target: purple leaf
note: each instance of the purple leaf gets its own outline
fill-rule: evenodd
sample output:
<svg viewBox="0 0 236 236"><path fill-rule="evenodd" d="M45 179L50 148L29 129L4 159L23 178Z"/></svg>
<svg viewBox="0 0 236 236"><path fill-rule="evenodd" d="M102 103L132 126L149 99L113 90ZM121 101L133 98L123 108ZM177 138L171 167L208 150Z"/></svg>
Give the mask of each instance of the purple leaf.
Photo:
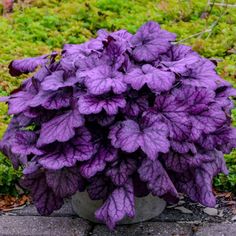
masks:
<svg viewBox="0 0 236 236"><path fill-rule="evenodd" d="M161 30L159 25L156 23L152 21L150 21L142 26L132 38L131 41L131 45L134 47L133 52L133 57L138 61L145 61L149 62L154 60L157 59L160 54L163 53L167 52L171 45L170 42L175 40L175 35L164 30Z"/></svg>
<svg viewBox="0 0 236 236"><path fill-rule="evenodd" d="M126 215L130 217L134 217L135 213L134 201L134 197L133 186L132 181L128 181L123 187L119 187L114 190L102 206L95 213L97 219L105 223L110 229L114 229L116 223L123 219Z"/></svg>
<svg viewBox="0 0 236 236"><path fill-rule="evenodd" d="M157 92L168 91L172 87L173 83L175 80L175 75L171 72L163 71L152 66L148 64L144 65L140 68L134 69L125 76L125 82L131 85L132 89L139 90L146 84L152 91Z"/></svg>
<svg viewBox="0 0 236 236"><path fill-rule="evenodd" d="M45 108L46 109L52 110L70 106L71 101L73 94L73 92L71 88L65 88L63 89L59 89L56 91L40 91L30 102L30 106L32 107L36 107L41 106Z"/></svg>
<svg viewBox="0 0 236 236"><path fill-rule="evenodd" d="M34 154L37 155L42 155L44 152L36 147L37 137L37 136L34 132L30 131L25 131L21 130L23 131L16 131L15 136L13 140L13 143L12 152L17 154L24 155Z"/></svg>
<svg viewBox="0 0 236 236"><path fill-rule="evenodd" d="M200 56L189 47L184 45L172 45L168 53L169 54L167 58L163 56L163 61L162 59L161 64L168 68L170 70L176 73L181 74L185 73L188 69L188 66L193 64L201 60Z"/></svg>
<svg viewBox="0 0 236 236"><path fill-rule="evenodd" d="M84 187L84 182L80 175L77 167L73 167L69 168L62 168L64 169L53 171L55 170L48 170L46 173L46 180L48 185L53 191L56 195L62 198L69 197L73 195L77 190L85 188Z"/></svg>
<svg viewBox="0 0 236 236"><path fill-rule="evenodd" d="M49 60L48 57L50 56L54 58L55 58L57 54L55 53L50 54L52 55L46 55L32 58L28 58L20 60L15 60L10 63L9 68L9 73L13 76L19 76L22 74L26 74L30 72L32 72L39 66L45 65Z"/></svg>
<svg viewBox="0 0 236 236"><path fill-rule="evenodd" d="M35 94L27 91L19 91L19 92L12 95L10 97L8 102L9 104L8 114L10 115L14 114L18 114L26 110L29 106L32 99L34 98Z"/></svg>
<svg viewBox="0 0 236 236"><path fill-rule="evenodd" d="M106 200L109 194L111 187L110 188L110 183L106 177L98 175L90 179L90 183L87 189L89 196L92 200Z"/></svg>
<svg viewBox="0 0 236 236"><path fill-rule="evenodd" d="M123 75L121 72L115 71L109 66L103 65L105 66L100 66L93 69L87 72L86 75L87 75L84 81L86 86L87 87L89 92L94 95L99 95L112 91L116 94L120 94L126 91L127 86L125 82L123 80Z"/></svg>
<svg viewBox="0 0 236 236"><path fill-rule="evenodd" d="M214 159L212 157L205 154L203 154L197 153L196 155L184 154L180 154L172 152L169 153L164 155L163 159L165 163L167 169L169 169L178 173L184 173L184 172L189 170L189 169L198 167L205 163L214 161Z"/></svg>
<svg viewBox="0 0 236 236"><path fill-rule="evenodd" d="M188 153L190 150L192 153L196 153L197 151L195 146L194 143L193 143L186 141L181 141L171 140L170 142L171 146L174 151L182 154L184 153Z"/></svg>
<svg viewBox="0 0 236 236"><path fill-rule="evenodd" d="M133 120L127 120L116 124L111 130L109 136L111 140L112 145L116 148L121 148L121 150L131 153L135 151L140 147L144 153L146 153L149 158L153 160L157 157L158 152L162 152L166 153L169 149L169 142L167 138L167 129L166 125L160 122L150 123L144 124L141 126Z"/></svg>
<svg viewBox="0 0 236 236"><path fill-rule="evenodd" d="M221 172L226 174L228 173L222 152L217 151L215 150L207 154L215 160L211 162L204 163L197 168L195 167L186 171L182 173L172 175L175 181L175 185L179 191L184 193L188 195L191 199L191 200L199 202L205 206L214 207L216 203L216 200L213 193L212 188L212 181L214 176Z"/></svg>
<svg viewBox="0 0 236 236"><path fill-rule="evenodd" d="M164 123L168 126L169 133L169 137L177 141L179 141L188 140L188 139L190 135L192 126L187 113L186 110L186 105L178 102L175 96L169 95L160 95L156 97L154 108L154 115L153 117L150 113L152 119L155 121L155 120L160 121Z"/></svg>
<svg viewBox="0 0 236 236"><path fill-rule="evenodd" d="M181 82L184 84L199 87L205 87L211 89L216 89L217 87L217 83L221 82L221 79L217 74L215 70L215 66L210 60L204 59L202 58L201 60L187 66L188 70L184 73L183 72Z"/></svg>
<svg viewBox="0 0 236 236"><path fill-rule="evenodd" d="M137 164L136 160L131 158L126 158L128 159L123 159L121 162L114 166L112 166L106 171L106 175L110 177L113 183L118 186L123 186L127 181L129 177L129 176L133 174L137 168Z"/></svg>
<svg viewBox="0 0 236 236"><path fill-rule="evenodd" d="M214 150L216 147L219 151L220 150L224 151L224 153L230 153L235 146L236 144L236 129L234 128L229 127L225 126L223 126L217 129L213 132L206 135L201 136L198 140L198 144L200 144L204 149L209 150Z"/></svg>
<svg viewBox="0 0 236 236"><path fill-rule="evenodd" d="M116 95L105 97L99 97L88 95L84 95L86 96L81 96L78 102L79 108L80 113L83 114L87 115L92 114L97 114L101 112L104 109L108 115L114 115L118 113L118 109L120 108L124 108L126 104L126 102L122 95Z"/></svg>
<svg viewBox="0 0 236 236"><path fill-rule="evenodd" d="M49 215L55 210L57 210L61 208L63 204L63 199L56 195L54 193L50 187L48 186L46 181L45 174L40 171L30 175L26 175L22 181L21 180L21 185L29 190L33 198L33 202L36 207L38 211L41 215Z"/></svg>
<svg viewBox="0 0 236 236"><path fill-rule="evenodd" d="M71 167L75 165L77 161L83 161L88 160L92 157L93 151L93 147L90 141L91 139L90 133L84 128L80 128L77 132L75 137L71 140L58 146L57 146L56 150L53 150L50 152L41 156L40 155L39 163L45 168L49 169L56 170L60 169L64 167Z"/></svg>
<svg viewBox="0 0 236 236"><path fill-rule="evenodd" d="M172 182L167 173L158 159L154 160L155 161L148 159L144 159L138 171L141 180L148 183L146 184L153 195L162 197L168 201L175 202L178 198L178 194L176 189Z"/></svg>
<svg viewBox="0 0 236 236"><path fill-rule="evenodd" d="M69 76L66 78L65 72L61 70L53 72L51 75L50 75L44 78L44 80L41 85L43 90L48 91L46 90L50 90L55 91L59 89L59 88L68 87L72 86L78 82L78 79L74 76Z"/></svg>
<svg viewBox="0 0 236 236"><path fill-rule="evenodd" d="M97 172L103 171L105 169L107 161L108 162L114 161L117 157L117 150L114 148L110 146L106 147L101 144L98 148L97 151L89 161L82 164L81 164L80 168L80 172L83 177L90 178L97 174Z"/></svg>
<svg viewBox="0 0 236 236"><path fill-rule="evenodd" d="M80 114L77 108L72 109L74 110L70 110L66 112L65 113L55 117L47 122L42 124L42 125L39 138L37 144L38 146L42 146L46 144L49 144L55 141L64 142L65 142L74 137L75 133L75 128L77 128L83 125L84 123L84 119Z"/></svg>
<svg viewBox="0 0 236 236"><path fill-rule="evenodd" d="M122 111L125 115L130 116L136 117L137 116L148 109L149 106L148 101L148 96L140 96L134 92L135 93L130 93L128 98L125 100L127 101L126 105L122 110Z"/></svg>

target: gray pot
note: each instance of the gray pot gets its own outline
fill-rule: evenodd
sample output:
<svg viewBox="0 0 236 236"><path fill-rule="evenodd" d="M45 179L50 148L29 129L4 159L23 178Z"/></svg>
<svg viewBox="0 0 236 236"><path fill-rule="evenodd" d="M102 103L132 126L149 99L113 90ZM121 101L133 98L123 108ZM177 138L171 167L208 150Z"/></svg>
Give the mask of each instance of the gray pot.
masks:
<svg viewBox="0 0 236 236"><path fill-rule="evenodd" d="M162 213L163 210L165 209L166 203L165 201L157 197L155 197L150 194L148 196L140 198L135 198L135 204L136 216L133 218L129 218L127 217L118 223L121 224L131 224L146 221L151 219L157 216ZM95 217L95 211L103 204L102 201L95 201L90 199L86 191L84 192L77 192L72 198L72 207L75 213L80 217L96 223L100 223Z"/></svg>

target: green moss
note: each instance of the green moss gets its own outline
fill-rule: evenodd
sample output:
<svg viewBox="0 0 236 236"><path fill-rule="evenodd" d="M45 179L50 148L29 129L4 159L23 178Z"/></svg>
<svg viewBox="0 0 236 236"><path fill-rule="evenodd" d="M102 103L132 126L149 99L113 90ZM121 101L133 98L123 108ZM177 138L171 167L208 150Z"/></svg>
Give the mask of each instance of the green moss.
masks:
<svg viewBox="0 0 236 236"><path fill-rule="evenodd" d="M153 20L159 22L163 28L171 31L177 33L177 40L191 46L202 55L209 58L215 58L219 60L217 70L221 76L236 85L235 77L236 73L236 8L214 6L212 9L206 4L206 0L191 1L183 0L85 0L78 0L74 1L70 0L35 0L28 4L21 1L15 4L14 13L6 16L7 17L0 16L0 95L8 95L12 90L18 86L24 77L16 78L9 77L7 65L14 59L39 55L50 52L52 50L58 50L66 43L81 43L96 35L96 31L101 28L105 28L111 31L124 28L133 33L144 23L149 20ZM9 119L5 105L0 105L0 137L6 128ZM217 179L216 185L223 190L224 181L228 182L225 186L229 187L234 178L222 177ZM0 170L0 179L2 178L1 173L6 173L6 176L13 173L8 161L6 170L2 165ZM235 160L235 153L226 156L226 159ZM232 161L226 161L230 168L235 168ZM228 3L234 3L236 0L228 0ZM233 110L233 118L236 118L236 112ZM12 182L16 179L8 177ZM0 3L0 14L2 11L2 7Z"/></svg>

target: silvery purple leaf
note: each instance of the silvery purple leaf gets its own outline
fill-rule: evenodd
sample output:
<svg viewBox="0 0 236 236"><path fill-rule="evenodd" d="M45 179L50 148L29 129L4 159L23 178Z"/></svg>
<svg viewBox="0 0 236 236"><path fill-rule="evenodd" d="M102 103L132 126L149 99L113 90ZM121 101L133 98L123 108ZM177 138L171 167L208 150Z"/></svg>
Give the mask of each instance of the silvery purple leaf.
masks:
<svg viewBox="0 0 236 236"><path fill-rule="evenodd" d="M77 162L78 161L84 161L88 160L92 157L93 153L93 146L91 142L90 143L91 138L90 133L84 128L80 128L77 132L76 136L71 140L58 146L57 146L56 150L53 150L44 155L40 156L39 163L45 168L54 170L58 170L64 167L70 167L74 166Z"/></svg>
<svg viewBox="0 0 236 236"><path fill-rule="evenodd" d="M126 104L126 102L123 96L119 95L113 95L106 97L99 97L90 95L86 95L80 97L78 102L79 108L80 113L83 114L87 115L92 114L97 114L101 112L104 109L108 115L114 115L118 113L118 109L120 108L124 108Z"/></svg>
<svg viewBox="0 0 236 236"><path fill-rule="evenodd" d="M195 146L194 143L193 143L186 141L182 141L170 140L170 144L172 148L174 151L182 154L184 153L188 153L190 150L192 153L196 153L197 151Z"/></svg>
<svg viewBox="0 0 236 236"><path fill-rule="evenodd" d="M169 152L169 153L164 155L163 158L166 168L178 173L182 173L189 170L190 169L199 167L204 163L206 163L214 161L214 158L211 156L204 154L196 153L198 154L193 155L185 153L186 154L181 154L173 152Z"/></svg>
<svg viewBox="0 0 236 236"><path fill-rule="evenodd" d="M86 178L90 178L97 174L97 173L102 171L105 169L107 161L108 162L114 161L117 157L117 150L111 146L105 146L102 144L100 144L96 152L90 160L81 164L80 168L80 172L82 176Z"/></svg>
<svg viewBox="0 0 236 236"><path fill-rule="evenodd" d="M149 105L148 100L148 96L139 96L138 94L133 96L129 94L131 96L125 100L127 101L127 102L125 107L122 110L122 111L125 115L130 116L136 117L137 116L148 109Z"/></svg>
<svg viewBox="0 0 236 236"><path fill-rule="evenodd" d="M170 70L176 73L181 74L185 73L188 69L188 66L193 64L201 60L200 56L189 47L184 45L172 45L170 49L167 54L169 55L167 57L163 56L163 60L159 63L161 64L168 68Z"/></svg>
<svg viewBox="0 0 236 236"><path fill-rule="evenodd" d="M140 178L142 181L147 182L147 185L149 189L153 195L162 197L168 201L174 202L178 199L178 195L177 190L176 190L174 185L168 175L166 171L158 159L154 160L146 159L144 159L138 171Z"/></svg>
<svg viewBox="0 0 236 236"><path fill-rule="evenodd" d="M134 69L125 76L125 81L128 85L129 83L133 89L138 90L139 90L146 84L152 91L157 92L168 91L172 86L175 80L175 76L173 72L163 71L152 66L148 64L147 64L145 65L144 65L140 68Z"/></svg>
<svg viewBox="0 0 236 236"><path fill-rule="evenodd" d="M108 198L101 207L95 213L96 218L101 221L105 223L110 229L114 229L116 223L123 219L126 215L130 217L134 217L135 213L134 198L133 185L131 180L129 180L125 185L121 187L117 187L109 196Z"/></svg>
<svg viewBox="0 0 236 236"><path fill-rule="evenodd" d="M46 55L32 58L28 58L20 60L15 60L10 63L9 68L9 73L13 76L18 76L22 74L26 74L30 72L32 72L39 66L45 65L49 60L49 58L50 56L54 58L58 54L54 53L50 54L52 55Z"/></svg>
<svg viewBox="0 0 236 236"><path fill-rule="evenodd" d="M29 107L30 103L34 97L36 95L33 93L31 93L27 91L20 91L16 93L12 95L11 95L8 101L9 106L8 113L8 114L12 115L13 114L18 114L24 111Z"/></svg>
<svg viewBox="0 0 236 236"><path fill-rule="evenodd" d="M149 62L154 60L157 59L160 54L163 53L167 52L171 45L170 42L175 40L175 35L167 31L163 30L161 30L159 25L155 22L151 21L142 26L137 32L131 39L131 44L134 48L132 54L136 61L144 61Z"/></svg>
<svg viewBox="0 0 236 236"><path fill-rule="evenodd" d="M177 141L189 140L187 139L189 138L191 131L192 125L190 120L186 111L187 106L177 101L176 97L171 95L166 94L168 95L162 95L156 96L155 104L154 105L153 114L149 112L148 116L155 121L160 121L166 124L168 128L169 133L169 137Z"/></svg>
<svg viewBox="0 0 236 236"><path fill-rule="evenodd" d="M221 79L217 74L215 70L215 65L209 60L202 58L201 60L187 66L188 70L184 73L181 76L181 82L184 84L199 87L205 87L211 89L216 89L217 87L217 83L221 82Z"/></svg>
<svg viewBox="0 0 236 236"><path fill-rule="evenodd" d="M65 107L69 107L70 105L73 94L73 90L70 88L66 88L62 89L58 89L57 91L41 91L29 102L29 106L34 107L42 106L43 107L46 109L50 110L59 109Z"/></svg>
<svg viewBox="0 0 236 236"><path fill-rule="evenodd" d="M112 145L116 148L121 148L121 150L131 153L135 151L140 147L143 152L147 154L148 158L154 160L159 152L163 152L165 153L169 151L169 142L167 138L168 131L166 125L160 122L148 123L140 126L139 124L132 120L127 120L116 124L113 126L109 134L109 137L111 140Z"/></svg>
<svg viewBox="0 0 236 236"><path fill-rule="evenodd" d="M94 95L100 95L112 91L116 94L120 94L126 91L127 86L123 78L124 77L122 73L117 71L115 71L109 66L103 65L105 66L100 66L95 68L91 70L87 73L86 72L87 76L84 81L84 82L90 93Z"/></svg>
<svg viewBox="0 0 236 236"><path fill-rule="evenodd" d="M214 150L215 148L219 150L221 150L225 153L230 153L235 146L236 144L236 129L234 128L229 127L225 126L221 126L223 127L220 127L213 132L206 135L201 136L198 140L198 144L202 146L204 149L209 150Z"/></svg>
<svg viewBox="0 0 236 236"><path fill-rule="evenodd" d="M77 108L68 111L58 116L57 116L45 123L43 123L40 131L40 135L38 140L37 143L38 146L42 146L46 144L49 144L55 141L64 142L65 142L72 138L75 134L75 128L77 128L83 125L84 123L84 119L79 112Z"/></svg>
<svg viewBox="0 0 236 236"><path fill-rule="evenodd" d="M47 91L48 90L56 91L57 90L60 88L73 86L75 84L79 81L78 80L75 76L70 76L66 77L65 72L61 70L53 72L51 75L50 75L44 78L44 80L41 85L43 90Z"/></svg>

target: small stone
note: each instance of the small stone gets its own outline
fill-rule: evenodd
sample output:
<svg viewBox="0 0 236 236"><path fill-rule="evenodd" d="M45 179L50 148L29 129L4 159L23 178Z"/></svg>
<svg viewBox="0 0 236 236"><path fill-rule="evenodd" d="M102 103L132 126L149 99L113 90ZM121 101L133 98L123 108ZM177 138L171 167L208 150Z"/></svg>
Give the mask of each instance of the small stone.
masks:
<svg viewBox="0 0 236 236"><path fill-rule="evenodd" d="M190 210L186 208L181 206L182 207L175 207L175 209L179 210L183 213L187 214L191 214L194 213Z"/></svg>
<svg viewBox="0 0 236 236"><path fill-rule="evenodd" d="M213 208L208 207L203 210L206 214L213 216L216 216L218 214L218 210L214 208Z"/></svg>
<svg viewBox="0 0 236 236"><path fill-rule="evenodd" d="M177 204L177 205L181 205L185 204L185 201L180 200Z"/></svg>
<svg viewBox="0 0 236 236"><path fill-rule="evenodd" d="M232 221L236 221L236 215L232 217L231 220Z"/></svg>
<svg viewBox="0 0 236 236"><path fill-rule="evenodd" d="M219 210L218 215L218 217L223 217L224 215L224 210Z"/></svg>

